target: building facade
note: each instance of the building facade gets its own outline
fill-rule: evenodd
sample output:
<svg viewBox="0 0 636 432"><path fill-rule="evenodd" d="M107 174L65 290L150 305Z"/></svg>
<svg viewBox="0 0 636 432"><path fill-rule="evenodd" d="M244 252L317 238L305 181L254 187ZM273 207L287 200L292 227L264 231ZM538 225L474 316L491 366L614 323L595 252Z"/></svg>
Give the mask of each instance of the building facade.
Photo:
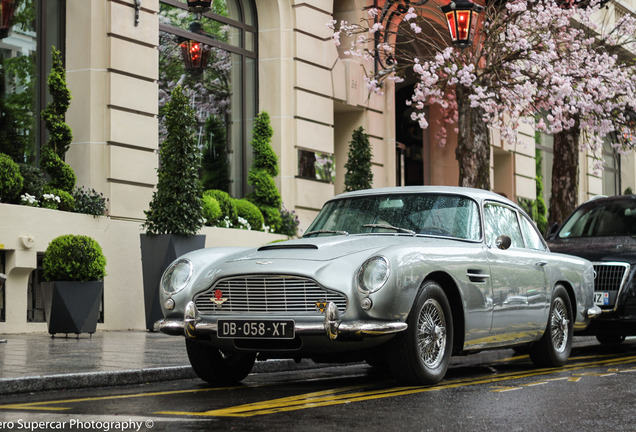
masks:
<svg viewBox="0 0 636 432"><path fill-rule="evenodd" d="M345 162L353 131L362 125L372 144L374 187L418 184L457 185L458 169L452 135L445 146L437 145L435 126L422 131L405 120L404 103L410 82L385 88L383 94L369 94L365 85L364 74L375 67L372 61L346 55L343 47L336 47L326 23L332 19L356 22L366 17L365 9L375 4L370 0L215 0L213 9L197 20L182 0L30 0L36 5L34 22L27 28L15 28L0 44L4 58L33 55L33 113L47 105L46 77L49 71L52 45L63 51L67 81L73 98L65 119L73 131L73 141L65 157L82 185L102 193L108 198L108 217L99 219L0 203L0 270L9 276L4 288L0 318L0 332L44 331L42 323L30 323L27 312L38 258L54 236L71 232L92 234L105 245L108 265L102 329L144 328L142 316L125 319L138 313L142 299L138 233L157 181L158 151L162 135L162 108L172 88L178 84L189 87L200 124L200 147L212 153L214 137L208 122L218 118L225 130L229 164L230 193L238 199L250 192L247 176L252 159L250 142L254 116L264 110L270 115L273 132L272 145L279 159L280 173L276 180L285 207L299 215L301 234L327 200L344 189ZM494 137L491 155L491 182L494 190L512 198L536 199L536 149L543 155L541 171L545 189L549 189L551 137L536 138L532 127L525 127L521 143L512 148ZM636 160L633 155L619 155L608 148L603 174L594 171L592 161L603 155L581 154L579 192L581 202L596 194L617 194L636 185ZM209 69L197 71L183 61L182 52L190 42L206 44ZM237 240L220 229L207 229L207 246L234 244ZM35 116L28 137L34 150L46 140L44 126ZM607 14L634 13L635 0L622 0L609 4ZM260 232L238 240L243 245L257 245L272 240ZM432 120L443 115L431 108L429 114ZM19 80L14 81L13 93L21 93Z"/></svg>

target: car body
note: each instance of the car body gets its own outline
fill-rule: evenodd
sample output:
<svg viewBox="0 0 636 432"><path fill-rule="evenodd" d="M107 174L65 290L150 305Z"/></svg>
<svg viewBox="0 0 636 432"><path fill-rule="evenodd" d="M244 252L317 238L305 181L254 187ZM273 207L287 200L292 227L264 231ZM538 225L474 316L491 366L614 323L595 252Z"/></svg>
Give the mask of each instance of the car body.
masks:
<svg viewBox="0 0 636 432"><path fill-rule="evenodd" d="M345 193L328 201L302 238L255 248L212 248L189 253L176 260L163 274L161 300L165 319L157 322L155 328L169 334L186 336L186 349L195 372L207 382L224 384L241 380L250 372L255 359L284 358L336 361L366 360L372 365L387 366L401 382L416 384L435 383L443 378L452 355L512 346L529 348L532 359L539 365L552 366L562 365L569 356L573 331L584 329L598 310L593 304L593 270L590 261L576 257L551 253L530 219L516 204L497 194L483 190L453 187L420 186L377 189Z"/></svg>
<svg viewBox="0 0 636 432"><path fill-rule="evenodd" d="M595 198L579 206L559 229L548 237L550 249L586 258L593 263L597 276L595 282L595 302L602 309L602 313L582 334L596 336L602 344L621 343L627 336L636 335L636 196L632 195L601 197Z"/></svg>

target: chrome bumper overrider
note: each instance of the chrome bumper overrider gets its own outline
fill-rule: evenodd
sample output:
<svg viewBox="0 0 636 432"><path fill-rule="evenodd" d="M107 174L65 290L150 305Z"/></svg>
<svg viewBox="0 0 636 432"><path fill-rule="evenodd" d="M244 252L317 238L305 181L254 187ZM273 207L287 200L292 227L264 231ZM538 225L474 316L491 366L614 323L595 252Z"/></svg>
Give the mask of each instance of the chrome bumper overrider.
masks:
<svg viewBox="0 0 636 432"><path fill-rule="evenodd" d="M587 317L590 318L595 318L601 315L603 313L602 312L601 308L595 305L587 310Z"/></svg>
<svg viewBox="0 0 636 432"><path fill-rule="evenodd" d="M296 334L324 334L334 341L340 336L347 337L351 336L360 337L379 336L396 333L406 329L408 324L401 322L363 321L341 322L337 308L334 303L328 303L325 313L325 320L320 323L308 323L296 322L294 326ZM184 335L191 338L199 336L216 334L218 329L217 322L203 321L198 312L194 302L189 302L186 307L183 320L171 318L157 321L154 325L155 330L171 335Z"/></svg>

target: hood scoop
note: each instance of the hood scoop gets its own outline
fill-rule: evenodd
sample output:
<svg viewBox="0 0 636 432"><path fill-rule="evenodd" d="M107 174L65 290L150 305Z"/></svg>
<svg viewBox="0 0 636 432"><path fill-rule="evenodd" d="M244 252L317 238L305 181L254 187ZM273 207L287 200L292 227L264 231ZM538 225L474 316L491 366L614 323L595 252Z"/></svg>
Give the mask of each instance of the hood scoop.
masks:
<svg viewBox="0 0 636 432"><path fill-rule="evenodd" d="M279 250L300 249L318 249L318 246L313 244L271 244L269 245L262 246L257 249L257 251Z"/></svg>

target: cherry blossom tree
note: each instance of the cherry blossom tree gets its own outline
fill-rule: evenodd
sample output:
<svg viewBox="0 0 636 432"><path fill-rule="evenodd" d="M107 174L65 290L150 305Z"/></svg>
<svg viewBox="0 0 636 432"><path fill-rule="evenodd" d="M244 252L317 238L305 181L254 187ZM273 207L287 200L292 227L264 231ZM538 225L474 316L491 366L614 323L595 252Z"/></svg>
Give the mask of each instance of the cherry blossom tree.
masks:
<svg viewBox="0 0 636 432"><path fill-rule="evenodd" d="M577 158L561 160L555 156L555 164L577 162L579 149L597 150L608 137L622 136L622 141L614 140L613 145L630 148L636 144L626 112L636 109L636 71L632 53L636 51L634 18L627 14L610 27L597 24L595 18L602 13L598 0L575 4L566 1L544 0L515 0L508 2L490 2L485 6L473 46L465 49L449 46L444 29L434 22L444 22L437 5L423 1L404 2L411 7L396 8L387 13L389 5L403 2L386 2L383 9L369 9L368 17L356 24L332 21L328 24L334 31L335 44L351 43L345 54L376 60L379 66L366 77L369 91L381 92L388 80L402 80L407 70L415 74L417 82L409 103L415 109L411 117L423 128L429 127L425 106L440 105L446 113L439 137L439 144L445 146L447 127L455 127L458 134L456 154L460 169L459 185L490 189L489 172L491 130L498 131L502 139L511 144L517 143L520 124L529 123L539 131L555 135L555 153L566 152L557 143L564 142ZM552 191L562 190L576 198L576 174L569 173L567 181L562 175L553 179ZM620 52L628 53L632 54L621 57Z"/></svg>

